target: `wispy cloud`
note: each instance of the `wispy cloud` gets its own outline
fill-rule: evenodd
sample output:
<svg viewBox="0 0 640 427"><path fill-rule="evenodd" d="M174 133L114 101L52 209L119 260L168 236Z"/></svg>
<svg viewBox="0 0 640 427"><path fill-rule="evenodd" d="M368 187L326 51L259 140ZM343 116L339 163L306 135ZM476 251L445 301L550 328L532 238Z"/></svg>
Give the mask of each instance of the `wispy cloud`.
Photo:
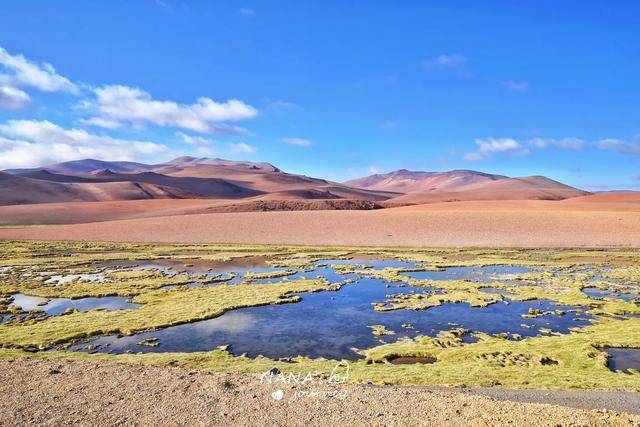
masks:
<svg viewBox="0 0 640 427"><path fill-rule="evenodd" d="M514 139L510 138L484 138L482 139L477 139L474 141L477 147L477 150L464 154L463 159L467 161L475 161L486 160L492 158L494 154L499 153L506 154L512 156L522 156L531 154L530 150Z"/></svg>
<svg viewBox="0 0 640 427"><path fill-rule="evenodd" d="M46 63L38 64L29 60L21 54L12 55L0 46L0 109L16 110L29 104L31 99L28 93L21 89L31 88L46 92L65 92L79 95L80 88L68 79L58 74L52 65Z"/></svg>
<svg viewBox="0 0 640 427"><path fill-rule="evenodd" d="M307 139L294 137L284 137L286 138L282 138L282 142L289 145L299 147L309 147L312 145L312 141Z"/></svg>
<svg viewBox="0 0 640 427"><path fill-rule="evenodd" d="M179 131L174 134L183 142L190 145L194 146L197 154L202 155L211 155L217 152L214 146L216 144L214 140L205 137L199 136L188 135Z"/></svg>
<svg viewBox="0 0 640 427"><path fill-rule="evenodd" d="M302 108L297 104L289 101L279 100L269 101L267 104L267 108L271 111L277 114L283 114L289 110L299 110Z"/></svg>
<svg viewBox="0 0 640 427"><path fill-rule="evenodd" d="M59 91L77 94L79 90L78 86L66 78L58 74L52 65L46 63L38 64L29 60L20 54L16 55L9 54L4 48L0 47L0 83L13 86L22 87L30 87L47 92L55 92Z"/></svg>
<svg viewBox="0 0 640 427"><path fill-rule="evenodd" d="M243 142L240 142L236 143L228 143L229 151L232 154L253 154L257 152L258 148L254 146L252 146Z"/></svg>
<svg viewBox="0 0 640 427"><path fill-rule="evenodd" d="M96 158L112 160L131 160L156 159L160 155L170 152L166 146L152 142L136 140L123 139L91 134L84 130L75 128L67 129L48 121L18 120L0 124L0 168L9 168L32 167L55 162L74 160L86 158Z"/></svg>
<svg viewBox="0 0 640 427"><path fill-rule="evenodd" d="M94 89L95 99L86 99L80 103L80 108L96 114L95 118L89 119L89 123L99 126L105 123L112 125L116 123L129 123L138 127L148 124L181 128L198 132L212 134L246 134L248 130L220 122L237 121L253 118L258 115L257 109L237 99L232 99L225 102L218 102L206 97L198 98L194 104L180 104L173 101L162 101L153 99L149 93L138 88L116 85L112 85Z"/></svg>
<svg viewBox="0 0 640 427"><path fill-rule="evenodd" d="M252 17L256 15L255 9L247 7L244 7L240 9L239 10L238 12L242 15L246 17Z"/></svg>
<svg viewBox="0 0 640 427"><path fill-rule="evenodd" d="M507 81L503 82L503 84L509 91L518 92L526 92L530 90L530 85L528 82L514 81Z"/></svg>
<svg viewBox="0 0 640 427"><path fill-rule="evenodd" d="M453 68L458 67L462 65L467 62L467 57L461 54L457 53L451 54L442 54L434 58L423 60L422 65L426 68Z"/></svg>
<svg viewBox="0 0 640 427"><path fill-rule="evenodd" d="M631 138L631 140L624 140L612 138L604 139L597 141L595 145L602 150L610 150L625 154L640 155L640 135L636 135L635 137Z"/></svg>
<svg viewBox="0 0 640 427"><path fill-rule="evenodd" d="M576 151L588 149L593 149L607 151L613 151L624 154L636 155L640 155L640 136L635 136L628 140L610 138L593 141L587 141L573 137L559 138L534 138L523 141L519 141L513 138L484 138L476 139L475 142L477 149L473 151L465 153L462 158L467 161L478 161L490 159L496 154L500 153L511 156L531 155L535 150L543 150L551 148L562 150L569 150Z"/></svg>
<svg viewBox="0 0 640 427"><path fill-rule="evenodd" d="M224 144L224 143L205 137L197 135L189 135L179 131L174 134L184 143L193 146L197 154L204 155L208 155L217 154L221 155L230 154L253 154L258 152L258 148L243 142L233 143L233 142Z"/></svg>
<svg viewBox="0 0 640 427"><path fill-rule="evenodd" d="M571 137L558 139L550 138L534 138L527 141L524 143L527 145L534 148L545 149L551 147L568 150L581 150L585 148L586 142L580 139Z"/></svg>
<svg viewBox="0 0 640 427"><path fill-rule="evenodd" d="M8 85L0 86L0 109L15 110L23 107L30 103L30 96L25 92L17 88Z"/></svg>

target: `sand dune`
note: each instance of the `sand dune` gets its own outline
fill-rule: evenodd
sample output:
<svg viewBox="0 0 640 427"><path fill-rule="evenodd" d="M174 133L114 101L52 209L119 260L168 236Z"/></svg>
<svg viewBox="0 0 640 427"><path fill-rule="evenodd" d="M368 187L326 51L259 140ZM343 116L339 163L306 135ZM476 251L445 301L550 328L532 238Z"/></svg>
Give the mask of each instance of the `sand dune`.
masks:
<svg viewBox="0 0 640 427"><path fill-rule="evenodd" d="M553 201L484 201L447 203L364 211L315 211L220 213L180 215L110 221L100 223L0 229L0 238L104 240L110 241L256 243L324 245L442 246L447 247L464 246L521 247L640 246L640 210L637 202L608 202L597 196L589 196L595 198L593 202ZM171 205L175 201L144 201L139 208L150 202L162 202Z"/></svg>

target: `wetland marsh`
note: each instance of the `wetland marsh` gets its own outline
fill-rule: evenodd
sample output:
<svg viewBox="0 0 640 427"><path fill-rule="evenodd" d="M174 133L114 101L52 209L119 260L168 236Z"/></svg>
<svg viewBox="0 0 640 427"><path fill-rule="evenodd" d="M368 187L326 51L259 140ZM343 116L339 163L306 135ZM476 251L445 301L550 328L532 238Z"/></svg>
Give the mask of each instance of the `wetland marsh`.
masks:
<svg viewBox="0 0 640 427"><path fill-rule="evenodd" d="M325 369L340 360L349 360L353 382L531 388L640 390L640 324L640 251L630 250L347 248L237 245L175 245L5 241L0 244L0 358L89 359L160 365L168 364L213 371L260 372L265 369Z"/></svg>

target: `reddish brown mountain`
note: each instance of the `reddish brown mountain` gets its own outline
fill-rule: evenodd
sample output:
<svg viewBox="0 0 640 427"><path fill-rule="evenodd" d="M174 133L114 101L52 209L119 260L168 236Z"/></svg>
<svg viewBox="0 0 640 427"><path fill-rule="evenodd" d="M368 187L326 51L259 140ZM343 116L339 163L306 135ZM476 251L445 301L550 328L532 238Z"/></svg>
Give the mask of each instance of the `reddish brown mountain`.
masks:
<svg viewBox="0 0 640 427"><path fill-rule="evenodd" d="M126 200L180 198L191 198L195 196L193 193L180 189L140 182L77 182L73 183L48 181L0 172L0 205L89 201Z"/></svg>
<svg viewBox="0 0 640 427"><path fill-rule="evenodd" d="M56 164L34 169L11 170L14 179L5 183L0 200L0 204L59 202L71 201L122 200L154 198L203 198L232 200L245 199L290 200L327 199L352 199L372 201L382 201L399 195L398 193L382 192L351 188L342 184L300 175L286 173L271 164L203 158L182 157L162 164L150 165L128 162L108 162L90 159Z"/></svg>
<svg viewBox="0 0 640 427"><path fill-rule="evenodd" d="M468 170L455 170L447 172L415 172L404 170L400 170L385 174L379 174L348 181L344 184L375 190L392 189L406 194L389 200L398 203L409 203L416 204L454 201L477 200L558 200L591 194L542 176L511 178L500 175L489 174Z"/></svg>
<svg viewBox="0 0 640 427"><path fill-rule="evenodd" d="M456 170L445 172L433 172L411 171L405 169L401 169L385 174L377 174L348 181L343 184L348 186L372 190L388 191L392 191L404 193L425 193L434 191L453 190L467 186L499 180L508 178L506 176L489 174L470 170Z"/></svg>
<svg viewBox="0 0 640 427"><path fill-rule="evenodd" d="M67 162L33 169L12 170L13 175L3 173L0 182L0 205L74 201L125 200L164 198L212 199L233 201L299 201L344 199L374 202L386 201L392 204L414 204L464 200L513 200L528 199L557 200L580 196L588 193L541 176L514 178L468 170L455 170L447 172L416 172L404 170L374 175L342 183L284 172L270 163L187 157L180 157L165 163L152 165L130 162L112 162L90 159ZM280 206L271 202L270 206Z"/></svg>

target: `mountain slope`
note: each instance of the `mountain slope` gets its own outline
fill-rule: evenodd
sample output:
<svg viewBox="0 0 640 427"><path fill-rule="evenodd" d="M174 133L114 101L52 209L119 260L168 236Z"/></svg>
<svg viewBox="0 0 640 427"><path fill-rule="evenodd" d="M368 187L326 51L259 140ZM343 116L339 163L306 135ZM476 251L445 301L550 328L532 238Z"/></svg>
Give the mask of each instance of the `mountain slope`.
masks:
<svg viewBox="0 0 640 427"><path fill-rule="evenodd" d="M176 197L227 199L263 198L271 200L340 199L352 199L372 201L383 201L401 194L353 188L337 183L301 175L287 173L268 163L189 157L181 157L164 163L152 165L128 162L111 162L89 159L50 165L40 168L17 170L10 171L21 177L53 183L74 184L74 188L81 184L88 188L89 184L123 183L127 182L167 187L172 191L166 191ZM123 193L124 186L101 186L105 191L111 188L119 194L102 194L100 200L115 200L119 197L133 198L129 193ZM77 192L71 200L95 200L93 193ZM151 192L149 196L168 197L159 192ZM57 186L58 191L69 191L69 186L63 187ZM32 203L40 197L34 197L24 203ZM46 197L46 201L59 201L52 197Z"/></svg>
<svg viewBox="0 0 640 427"><path fill-rule="evenodd" d="M224 200L284 200L288 201L346 199L375 202L386 201L401 204L413 204L463 200L558 200L590 194L542 176L513 178L470 170L454 170L446 172L419 172L403 169L384 174L378 174L341 183L285 172L269 163L191 157L185 156L163 163L153 165L131 162L112 162L90 159L67 162L31 169L13 170L14 176L4 174L5 185L0 196L0 204L163 198L204 198Z"/></svg>
<svg viewBox="0 0 640 427"><path fill-rule="evenodd" d="M460 201L489 200L559 200L588 195L590 193L561 183L542 176L533 176L529 177L508 178L465 186L456 191L436 191L429 193L418 193L408 194L391 199L390 202L401 203L410 203L417 204Z"/></svg>
<svg viewBox="0 0 640 427"><path fill-rule="evenodd" d="M52 182L4 173L0 171L0 205L88 201L129 200L165 198L189 198L194 197L193 193L180 189L146 183L132 182L103 182L99 183L87 182L70 183Z"/></svg>
<svg viewBox="0 0 640 427"><path fill-rule="evenodd" d="M133 182L153 184L170 187L183 190L198 198L218 198L229 199L250 197L262 194L261 192L239 186L219 178L176 177L164 175L153 172L131 173L116 173L107 169L90 174L79 176L54 174L46 171L30 172L21 176L50 181L74 183L85 182L101 183L110 182Z"/></svg>
<svg viewBox="0 0 640 427"><path fill-rule="evenodd" d="M506 176L489 174L481 172L469 170L456 170L445 172L432 172L410 171L405 169L390 172L390 173L373 175L344 182L348 186L372 190L391 191L406 193L423 193L446 190L451 191L472 185L499 180L508 178Z"/></svg>

